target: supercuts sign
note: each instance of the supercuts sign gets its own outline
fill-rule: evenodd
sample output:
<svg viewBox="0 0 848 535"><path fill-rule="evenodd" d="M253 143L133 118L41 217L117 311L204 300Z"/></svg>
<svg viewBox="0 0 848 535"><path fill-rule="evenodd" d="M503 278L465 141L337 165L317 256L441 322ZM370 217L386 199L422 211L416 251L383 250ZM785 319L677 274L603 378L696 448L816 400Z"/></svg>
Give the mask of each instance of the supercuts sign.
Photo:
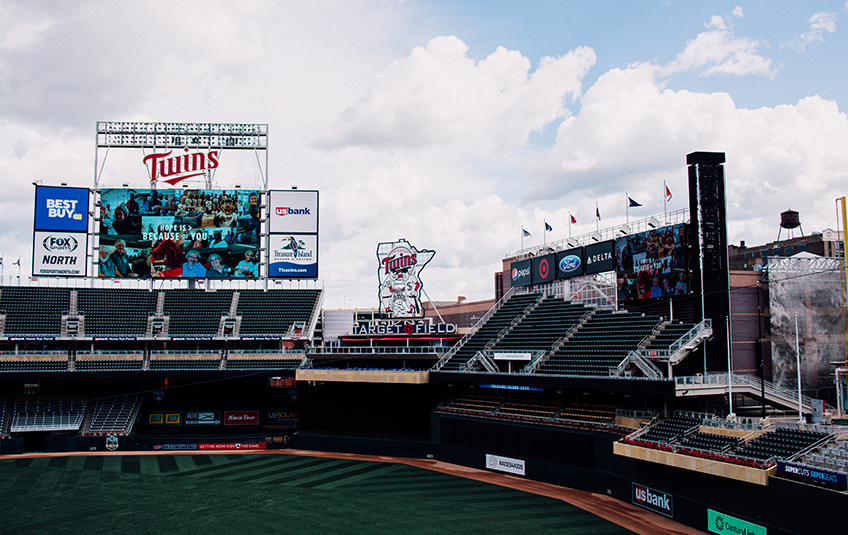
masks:
<svg viewBox="0 0 848 535"><path fill-rule="evenodd" d="M666 516L673 517L673 497L671 494L653 489L636 483L632 483L632 503Z"/></svg>
<svg viewBox="0 0 848 535"><path fill-rule="evenodd" d="M420 278L420 272L436 253L429 250L419 250L411 245L403 238L396 242L378 244L377 252L380 307L382 311L395 318L424 316L420 298L423 291L423 284Z"/></svg>
<svg viewBox="0 0 848 535"><path fill-rule="evenodd" d="M591 245L585 246L585 257L586 275L611 271L615 270L614 257L615 242L611 240Z"/></svg>
<svg viewBox="0 0 848 535"><path fill-rule="evenodd" d="M144 156L143 163L150 167L150 183L161 181L172 185L189 178L205 175L206 171L217 168L219 164L219 150L199 151L191 151L187 147L180 150L154 153Z"/></svg>

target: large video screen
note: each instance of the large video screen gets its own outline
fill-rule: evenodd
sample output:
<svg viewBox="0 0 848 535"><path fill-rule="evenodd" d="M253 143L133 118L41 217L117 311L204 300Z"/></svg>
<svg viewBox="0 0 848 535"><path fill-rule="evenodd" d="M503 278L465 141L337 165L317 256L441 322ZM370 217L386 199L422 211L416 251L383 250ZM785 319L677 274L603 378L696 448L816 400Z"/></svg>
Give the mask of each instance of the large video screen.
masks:
<svg viewBox="0 0 848 535"><path fill-rule="evenodd" d="M256 278L259 274L261 229L260 224L261 197L259 190L175 189L142 189L102 189L98 209L100 218L98 276L105 277Z"/></svg>
<svg viewBox="0 0 848 535"><path fill-rule="evenodd" d="M689 292L689 286L686 257L686 225L678 224L616 239L615 250L617 270L618 298L621 301L685 295Z"/></svg>

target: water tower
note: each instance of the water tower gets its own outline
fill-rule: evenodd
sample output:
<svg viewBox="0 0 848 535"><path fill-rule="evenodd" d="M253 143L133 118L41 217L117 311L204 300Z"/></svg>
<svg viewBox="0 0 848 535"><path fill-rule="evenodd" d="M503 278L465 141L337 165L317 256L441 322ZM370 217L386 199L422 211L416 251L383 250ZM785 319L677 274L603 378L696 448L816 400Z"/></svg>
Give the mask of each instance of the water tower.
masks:
<svg viewBox="0 0 848 535"><path fill-rule="evenodd" d="M803 236L803 230L800 223L799 212L792 210L785 210L781 215L781 221L777 241L780 241L780 235L783 229L787 229L789 234L789 239L794 238L794 229L799 228L801 232L801 236Z"/></svg>

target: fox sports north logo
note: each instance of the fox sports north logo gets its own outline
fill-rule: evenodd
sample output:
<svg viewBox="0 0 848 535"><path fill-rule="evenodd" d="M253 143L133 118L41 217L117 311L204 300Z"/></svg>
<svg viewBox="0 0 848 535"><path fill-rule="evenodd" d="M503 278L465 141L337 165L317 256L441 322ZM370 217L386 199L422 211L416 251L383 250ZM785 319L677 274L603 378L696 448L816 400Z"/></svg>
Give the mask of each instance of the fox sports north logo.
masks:
<svg viewBox="0 0 848 535"><path fill-rule="evenodd" d="M51 235L43 240L43 246L45 250L53 252L71 252L77 249L78 243L76 239L72 236Z"/></svg>
<svg viewBox="0 0 848 535"><path fill-rule="evenodd" d="M579 269L581 265L581 261L579 256L573 255L569 255L560 259L559 268L561 271L566 273L570 273Z"/></svg>

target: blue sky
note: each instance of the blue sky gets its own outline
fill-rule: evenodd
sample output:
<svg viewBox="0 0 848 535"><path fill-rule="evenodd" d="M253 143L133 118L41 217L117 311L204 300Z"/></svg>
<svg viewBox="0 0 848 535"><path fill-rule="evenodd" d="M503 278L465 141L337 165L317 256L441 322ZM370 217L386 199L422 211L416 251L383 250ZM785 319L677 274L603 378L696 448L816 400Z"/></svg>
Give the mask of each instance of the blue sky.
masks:
<svg viewBox="0 0 848 535"><path fill-rule="evenodd" d="M685 154L698 150L727 152L728 233L732 242L764 243L776 237L780 211L795 208L807 233L835 226L834 198L844 195L848 162L846 2L543 2L319 1L308 3L251 2L21 2L0 1L0 177L7 195L0 199L0 252L6 259L21 256L27 274L31 251L33 180L90 187L94 165L94 127L97 120L248 122L269 123L270 187L321 190L320 270L329 306L376 306L376 244L404 237L416 246L438 252L423 275L428 293L435 300L491 298L503 256L519 248L522 225L534 234L524 245L541 243L544 220L554 227L547 240L567 238L569 212L579 219L573 233L593 231L596 202L607 226L624 223L624 191L644 204L631 219L662 213L662 183L666 180L674 195L669 209L686 207ZM104 185L145 184L146 172L136 153L114 153L104 168ZM216 175L221 188L258 183L255 161L232 154Z"/></svg>

